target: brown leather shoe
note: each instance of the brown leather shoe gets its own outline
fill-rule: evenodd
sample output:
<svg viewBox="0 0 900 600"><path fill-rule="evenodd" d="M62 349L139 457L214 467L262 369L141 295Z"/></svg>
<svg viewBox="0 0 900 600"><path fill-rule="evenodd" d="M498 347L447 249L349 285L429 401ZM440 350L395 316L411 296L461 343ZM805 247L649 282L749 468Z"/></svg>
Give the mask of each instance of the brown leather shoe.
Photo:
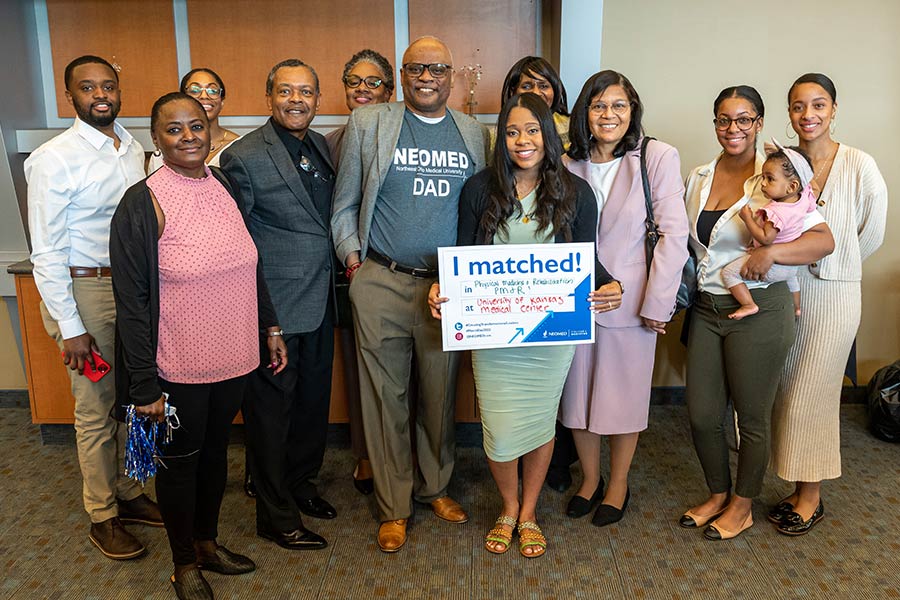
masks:
<svg viewBox="0 0 900 600"><path fill-rule="evenodd" d="M400 519L383 522L379 527L377 539L379 547L384 553L393 553L399 551L406 541L407 537L406 533L407 519Z"/></svg>
<svg viewBox="0 0 900 600"><path fill-rule="evenodd" d="M139 524L163 528L164 524L157 504L144 494L142 494L131 500L125 500L117 499L118 515L121 522L127 524Z"/></svg>
<svg viewBox="0 0 900 600"><path fill-rule="evenodd" d="M123 527L118 517L114 517L98 523L92 523L90 530L89 538L106 557L116 560L124 560L138 557L145 552L145 547Z"/></svg>
<svg viewBox="0 0 900 600"><path fill-rule="evenodd" d="M459 524L466 523L469 517L460 505L454 500L448 496L444 496L431 502L431 506L435 515L449 522Z"/></svg>

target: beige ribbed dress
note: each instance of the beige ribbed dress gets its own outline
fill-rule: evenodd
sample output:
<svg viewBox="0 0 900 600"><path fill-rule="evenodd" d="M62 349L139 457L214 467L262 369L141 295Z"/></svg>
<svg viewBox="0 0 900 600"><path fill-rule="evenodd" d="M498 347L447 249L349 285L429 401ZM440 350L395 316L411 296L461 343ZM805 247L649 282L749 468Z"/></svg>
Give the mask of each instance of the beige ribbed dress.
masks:
<svg viewBox="0 0 900 600"><path fill-rule="evenodd" d="M841 473L839 427L840 396L845 365L860 322L862 262L880 246L884 238L887 204L887 188L873 158L862 151L841 144L835 157L831 172L819 198L819 208L835 238L835 249L832 254L800 271L801 311L796 339L787 360L773 410L772 465L779 477L788 481L816 482L839 477Z"/></svg>

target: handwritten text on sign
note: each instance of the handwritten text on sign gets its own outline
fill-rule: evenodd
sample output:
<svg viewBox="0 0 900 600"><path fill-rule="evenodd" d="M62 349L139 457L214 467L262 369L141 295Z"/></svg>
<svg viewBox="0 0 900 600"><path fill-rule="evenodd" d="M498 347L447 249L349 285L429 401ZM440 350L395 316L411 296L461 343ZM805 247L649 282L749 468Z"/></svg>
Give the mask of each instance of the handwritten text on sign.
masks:
<svg viewBox="0 0 900 600"><path fill-rule="evenodd" d="M539 345L593 343L593 322L587 297L593 288L594 268L594 247L592 243L558 244L473 246L438 249L441 295L450 299L442 308L443 350L508 347L512 345Z"/></svg>

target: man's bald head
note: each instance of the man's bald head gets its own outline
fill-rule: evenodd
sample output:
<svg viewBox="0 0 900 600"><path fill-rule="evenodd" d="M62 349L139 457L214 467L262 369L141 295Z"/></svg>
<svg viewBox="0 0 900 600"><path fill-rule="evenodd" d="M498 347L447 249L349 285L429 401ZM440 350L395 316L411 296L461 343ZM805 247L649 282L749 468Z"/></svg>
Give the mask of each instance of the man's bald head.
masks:
<svg viewBox="0 0 900 600"><path fill-rule="evenodd" d="M433 36L424 36L414 41L404 53L402 67L402 86L404 94L404 102L411 111L426 117L438 117L444 115L454 78L451 52L444 42Z"/></svg>

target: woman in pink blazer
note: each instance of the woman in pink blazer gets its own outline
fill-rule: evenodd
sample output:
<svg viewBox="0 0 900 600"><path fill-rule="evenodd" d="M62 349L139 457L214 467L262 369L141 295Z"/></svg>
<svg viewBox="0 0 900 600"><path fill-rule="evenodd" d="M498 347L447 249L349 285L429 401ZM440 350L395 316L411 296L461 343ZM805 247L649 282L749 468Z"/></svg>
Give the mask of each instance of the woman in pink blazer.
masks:
<svg viewBox="0 0 900 600"><path fill-rule="evenodd" d="M679 155L674 147L654 140L648 144L646 160L654 215L661 234L648 275L645 252L646 214L640 167L643 104L627 77L608 69L592 76L585 84L574 106L570 126L571 146L565 161L569 170L589 182L597 198L599 213L597 252L599 260L620 279L624 294L621 309L595 316L596 344L578 346L561 401L560 421L572 431L584 473L583 483L568 505L567 514L574 518L586 515L602 500L592 519L593 525L604 526L621 520L629 499L628 475L640 431L646 429L657 334L663 334L672 315L683 266L687 258L688 222L684 206ZM600 470L600 435L610 436L610 481L605 493Z"/></svg>

